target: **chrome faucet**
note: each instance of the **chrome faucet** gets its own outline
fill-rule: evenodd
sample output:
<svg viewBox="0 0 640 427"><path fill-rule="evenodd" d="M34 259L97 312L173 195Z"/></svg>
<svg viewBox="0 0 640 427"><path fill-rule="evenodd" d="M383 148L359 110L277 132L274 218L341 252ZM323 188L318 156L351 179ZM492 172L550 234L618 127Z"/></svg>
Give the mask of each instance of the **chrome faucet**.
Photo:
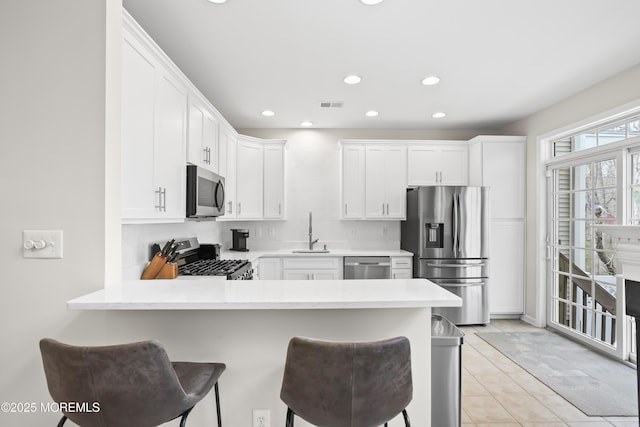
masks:
<svg viewBox="0 0 640 427"><path fill-rule="evenodd" d="M319 239L317 239L313 240L312 221L312 212L309 212L309 250L312 251L313 249L313 245L318 242Z"/></svg>

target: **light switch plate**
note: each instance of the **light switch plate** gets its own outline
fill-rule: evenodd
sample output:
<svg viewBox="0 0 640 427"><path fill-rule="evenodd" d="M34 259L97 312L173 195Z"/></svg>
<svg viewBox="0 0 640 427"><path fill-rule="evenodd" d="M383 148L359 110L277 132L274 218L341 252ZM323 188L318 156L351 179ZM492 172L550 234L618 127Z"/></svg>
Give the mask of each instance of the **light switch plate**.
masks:
<svg viewBox="0 0 640 427"><path fill-rule="evenodd" d="M25 230L23 233L23 258L63 258L63 234L62 230Z"/></svg>

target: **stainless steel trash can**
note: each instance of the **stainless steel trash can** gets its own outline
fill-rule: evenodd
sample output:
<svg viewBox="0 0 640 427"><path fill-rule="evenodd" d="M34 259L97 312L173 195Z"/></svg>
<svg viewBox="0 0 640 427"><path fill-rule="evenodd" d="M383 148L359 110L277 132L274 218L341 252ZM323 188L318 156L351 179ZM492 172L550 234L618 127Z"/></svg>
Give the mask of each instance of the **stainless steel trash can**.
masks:
<svg viewBox="0 0 640 427"><path fill-rule="evenodd" d="M431 389L431 427L461 427L461 389L462 348L464 333L448 320L442 316L432 313L431 324L431 376L432 380Z"/></svg>

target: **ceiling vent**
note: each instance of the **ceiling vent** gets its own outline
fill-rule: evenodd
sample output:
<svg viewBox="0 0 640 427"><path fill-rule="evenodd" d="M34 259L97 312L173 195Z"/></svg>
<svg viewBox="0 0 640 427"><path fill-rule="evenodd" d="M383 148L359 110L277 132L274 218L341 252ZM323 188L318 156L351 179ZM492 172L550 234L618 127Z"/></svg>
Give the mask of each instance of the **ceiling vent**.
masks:
<svg viewBox="0 0 640 427"><path fill-rule="evenodd" d="M320 103L320 107L323 108L342 108L344 103L341 101L323 101L321 102Z"/></svg>

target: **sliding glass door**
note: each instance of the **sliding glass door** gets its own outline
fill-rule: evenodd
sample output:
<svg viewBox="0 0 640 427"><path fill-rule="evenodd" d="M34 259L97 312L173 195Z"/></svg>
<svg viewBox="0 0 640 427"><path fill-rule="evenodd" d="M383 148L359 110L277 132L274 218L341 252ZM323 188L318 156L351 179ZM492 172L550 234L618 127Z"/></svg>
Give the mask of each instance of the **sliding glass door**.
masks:
<svg viewBox="0 0 640 427"><path fill-rule="evenodd" d="M616 224L619 194L616 157L595 160L587 160L566 166L554 168L552 172L552 200L553 212L551 221L553 238L551 244L553 277L551 297L551 321L572 333L615 349L616 342L617 286L616 276L617 270L613 241L596 228L600 224Z"/></svg>

